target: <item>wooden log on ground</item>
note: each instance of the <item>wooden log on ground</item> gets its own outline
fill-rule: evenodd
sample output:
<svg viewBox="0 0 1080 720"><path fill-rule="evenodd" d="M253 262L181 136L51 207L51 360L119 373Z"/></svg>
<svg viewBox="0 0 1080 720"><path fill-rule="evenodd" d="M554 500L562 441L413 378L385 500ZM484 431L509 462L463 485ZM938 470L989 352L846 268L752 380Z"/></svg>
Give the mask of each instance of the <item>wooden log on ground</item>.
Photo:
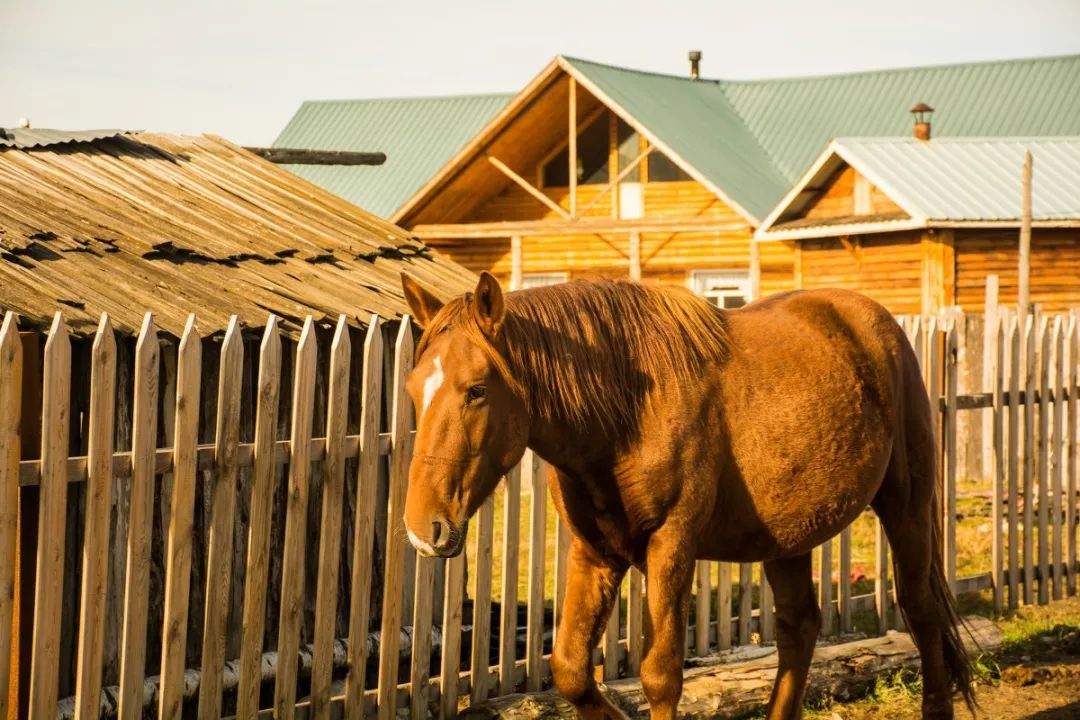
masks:
<svg viewBox="0 0 1080 720"><path fill-rule="evenodd" d="M685 670L683 693L678 709L679 717L699 720L716 720L739 717L764 706L767 702L777 670L777 655L773 647L745 646L694 661L699 666ZM869 691L878 677L918 665L918 654L908 633L890 631L883 636L819 646L815 652L808 683L807 698L831 697L843 701L860 697ZM462 712L459 717L470 720L538 720L542 718L575 718L577 713L556 692L508 695L479 704ZM648 708L640 682L637 678L609 682L604 689L607 696L635 718L648 718ZM991 649L1001 644L1001 633L992 622L979 616L966 619L974 639L962 633L970 651Z"/></svg>

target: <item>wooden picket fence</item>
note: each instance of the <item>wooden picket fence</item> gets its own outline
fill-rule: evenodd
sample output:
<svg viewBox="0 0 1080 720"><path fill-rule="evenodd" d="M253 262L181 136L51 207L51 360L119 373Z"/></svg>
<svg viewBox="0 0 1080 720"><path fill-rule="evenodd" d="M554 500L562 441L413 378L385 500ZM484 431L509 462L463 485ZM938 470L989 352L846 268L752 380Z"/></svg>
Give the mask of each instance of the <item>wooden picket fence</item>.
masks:
<svg viewBox="0 0 1080 720"><path fill-rule="evenodd" d="M40 502L28 715L35 718L116 716L178 718L197 704L198 717L393 717L406 706L412 719L455 716L460 703L551 685L548 658L565 590L567 530L550 516L543 463L530 452L478 512L468 553L447 562L416 557L404 538L402 519L414 422L404 383L413 361L413 329L407 317L399 324L394 347L384 347L382 320L372 317L366 336L358 391L350 392L350 339L342 317L330 347L325 437L312 437L317 340L309 317L296 345L288 439L277 436L282 379L282 342L275 317L268 320L259 351L254 441L242 442L237 431L244 345L235 319L221 341L214 442L200 443L196 434L201 383L199 338L193 316L178 347L171 447L158 447L158 334L148 314L136 343L132 449L114 449L116 342L106 315L94 339L90 372L90 438L86 456L69 457L68 418L72 378L70 339L58 312L44 345L40 459L20 459L21 340L11 313L0 328L0 684L10 678L17 501L20 486L39 486ZM988 387L982 393L959 393L957 314L898 318L920 358L929 393L936 400L943 477L944 553L948 578L958 592L991 588L997 611L1077 593L1077 416L1078 314L1020 318L1003 307L988 315ZM699 562L686 650L693 657L775 637L771 593L759 565ZM880 524L874 519L873 592L855 593L852 528L816 550L815 571L826 636L850 631L866 616L880 632L899 624L891 585L888 546ZM971 577L957 577L957 430L959 413L990 413L991 570ZM102 693L102 626L111 489L116 482L131 485L119 685ZM61 702L57 687L59 640L69 483L86 483L75 694ZM644 577L634 569L627 576L595 657L605 679L638 675L644 646ZM185 668L196 474L211 470L202 653L198 669ZM148 628L149 557L155 478L168 473L172 484L165 534L164 623ZM244 587L230 587L238 471L252 473ZM356 486L346 637L336 637L342 561L343 490L350 481ZM284 550L278 564L270 562L269 500L281 465L288 465ZM268 574L279 565L282 596L274 649L263 645ZM319 547L306 547L309 493L315 471L322 474ZM365 687L370 619L379 616L376 686ZM314 632L308 643L301 636L301 595L315 592ZM159 676L146 678L148 632L162 636ZM225 624L243 622L240 658L225 658ZM386 520L384 563L377 567L372 551L379 513ZM387 503L376 507L379 464L389 456ZM382 572L382 607L368 606L374 573ZM242 617L229 617L230 598L242 592ZM346 432L350 408L360 411L359 433ZM272 707L260 702L262 683L273 680ZM0 718L7 717L8 688L0 685ZM304 585L308 562L317 568L315 587ZM496 524L501 524L501 561L495 562ZM406 669L401 661L402 642L411 643ZM442 576L443 596L434 598L437 570ZM392 374L384 380L385 355L392 354ZM519 575L526 575L525 597L518 599Z"/></svg>

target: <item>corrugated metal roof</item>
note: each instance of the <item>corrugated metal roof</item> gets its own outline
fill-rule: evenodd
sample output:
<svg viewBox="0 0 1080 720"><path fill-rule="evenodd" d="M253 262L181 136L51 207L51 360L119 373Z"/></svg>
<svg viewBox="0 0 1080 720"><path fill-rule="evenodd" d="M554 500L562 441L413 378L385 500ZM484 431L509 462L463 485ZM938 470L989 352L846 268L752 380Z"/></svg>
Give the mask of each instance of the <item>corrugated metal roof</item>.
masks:
<svg viewBox="0 0 1080 720"><path fill-rule="evenodd" d="M761 221L833 137L860 135L909 135L912 121L907 109L917 102L927 102L936 109L932 119L934 137L1015 135L1080 135L1080 55L899 69L816 77L746 81L711 81L637 71L571 58L568 62L757 220Z"/></svg>
<svg viewBox="0 0 1080 720"><path fill-rule="evenodd" d="M913 216L932 221L1018 221L1021 214L1021 172L1025 151L1031 150L1033 160L1032 187L1032 216L1035 221L1080 220L1080 137L1054 138L939 138L927 142L906 138L842 138L833 143L832 150L877 186Z"/></svg>
<svg viewBox="0 0 1080 720"><path fill-rule="evenodd" d="M13 310L30 324L45 325L59 308L75 332L92 332L102 311L108 311L118 331L134 332L148 309L163 330L179 336L188 313L196 312L204 335L224 328L231 313L250 326L264 324L268 311L279 315L286 330L296 331L306 315L330 322L343 313L360 325L374 312L391 319L407 312L398 275L405 270L447 298L470 288L473 277L468 270L435 253L400 229L220 138L141 133L26 150L0 147L0 310Z"/></svg>
<svg viewBox="0 0 1080 720"><path fill-rule="evenodd" d="M43 147L73 142L90 142L101 139L123 135L126 131L112 129L73 131L50 129L24 128L0 128L0 147L12 147L20 149Z"/></svg>
<svg viewBox="0 0 1080 720"><path fill-rule="evenodd" d="M377 167L283 166L292 172L382 217L387 217L408 199L504 106L512 96L507 94L490 94L438 97L318 101L305 101L274 143L275 147L332 150L380 151L387 154L386 164Z"/></svg>

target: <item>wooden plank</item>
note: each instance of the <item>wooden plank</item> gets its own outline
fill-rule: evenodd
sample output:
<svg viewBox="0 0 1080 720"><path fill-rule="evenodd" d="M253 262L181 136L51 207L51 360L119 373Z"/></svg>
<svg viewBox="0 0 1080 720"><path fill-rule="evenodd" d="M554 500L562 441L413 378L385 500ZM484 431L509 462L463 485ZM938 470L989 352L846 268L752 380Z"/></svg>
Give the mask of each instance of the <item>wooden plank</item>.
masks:
<svg viewBox="0 0 1080 720"><path fill-rule="evenodd" d="M568 179L569 201L569 216L575 219L578 215L577 204L577 169L577 84L576 79L571 74L568 78Z"/></svg>
<svg viewBox="0 0 1080 720"><path fill-rule="evenodd" d="M137 720L142 717L145 670L149 590L150 538L152 529L154 506L154 463L157 438L159 344L152 314L146 313L135 349L133 418L132 423L132 473L130 486L126 564L126 581L121 649L120 685L118 701L118 719L123 720Z"/></svg>
<svg viewBox="0 0 1080 720"><path fill-rule="evenodd" d="M237 472L237 446L239 441L240 409L244 352L242 334L238 317L234 315L230 319L220 351L219 374L215 435L216 443L216 468L210 490L210 519L208 525L205 603L198 710L200 720L217 720L221 717L222 685L232 572L233 542Z"/></svg>
<svg viewBox="0 0 1080 720"><path fill-rule="evenodd" d="M946 406L942 421L944 467L943 480L943 522L942 533L944 566L946 579L952 592L956 592L956 551L957 453L957 398L959 381L958 370L958 333L956 317L952 317L946 324L944 345L945 395Z"/></svg>
<svg viewBox="0 0 1080 720"><path fill-rule="evenodd" d="M326 439L326 460L323 466L324 475L318 561L312 659L311 689L311 717L317 720L328 720L338 596L344 490L344 440L347 429L351 348L347 316L341 314L331 343L327 398Z"/></svg>
<svg viewBox="0 0 1080 720"><path fill-rule="evenodd" d="M851 605L852 597L851 574L851 529L850 524L841 531L839 543L838 599L839 609L839 627L841 633L848 633L852 631L852 609Z"/></svg>
<svg viewBox="0 0 1080 720"><path fill-rule="evenodd" d="M510 237L511 245L511 263L510 290L512 291L521 289L522 285L523 271L523 258L522 237L519 235L514 235Z"/></svg>
<svg viewBox="0 0 1080 720"><path fill-rule="evenodd" d="M991 569L993 584L993 600L995 615L1004 614L1004 553L1002 527L1007 462L1004 431L1006 409L1004 404L1005 350L1005 331L1002 320L995 307L993 313L985 317L984 339L994 344L989 352L984 352L983 378L990 381L994 399L991 417L990 445L992 452L985 456L984 468L989 468L991 483Z"/></svg>
<svg viewBox="0 0 1080 720"><path fill-rule="evenodd" d="M520 520L520 481L521 469L519 464L506 474L504 485L504 508L502 546L503 560L503 568L501 580L501 602L499 646L499 695L505 695L515 691L513 668L516 660L518 559L520 544L519 534Z"/></svg>
<svg viewBox="0 0 1080 720"><path fill-rule="evenodd" d="M470 664L470 679L471 685L470 704L475 705L487 699L489 687L489 667L493 532L494 528L494 494L485 500L477 514L477 541L475 574L476 582L474 594L472 623L473 631Z"/></svg>
<svg viewBox="0 0 1080 720"><path fill-rule="evenodd" d="M413 612L411 622L413 633L413 642L410 655L410 720L424 720L429 716L428 707L429 682L430 678L431 634L433 606L435 558L422 556L418 552L415 559Z"/></svg>
<svg viewBox="0 0 1080 720"><path fill-rule="evenodd" d="M763 563L759 568L760 576L760 620L759 627L762 643L774 643L775 635L774 602L772 589L765 572Z"/></svg>
<svg viewBox="0 0 1080 720"><path fill-rule="evenodd" d="M271 314L267 320L260 347L254 438L254 449L244 593L243 624L236 716L238 720L252 720L258 714L261 679L260 667L265 627L266 598L268 582L272 502L276 472L274 456L282 380L281 369L281 344L277 317Z"/></svg>
<svg viewBox="0 0 1080 720"><path fill-rule="evenodd" d="M196 324L196 317L192 314L188 318L178 349L173 440L173 480L167 532L165 591L162 640L161 677L159 688L159 717L163 720L179 720L182 714L190 582L191 577L193 516L196 484L201 371L201 341Z"/></svg>
<svg viewBox="0 0 1080 720"><path fill-rule="evenodd" d="M875 515L875 549L874 560L875 570L874 593L878 632L883 635L889 628L888 557L888 544L883 525Z"/></svg>
<svg viewBox="0 0 1080 720"><path fill-rule="evenodd" d="M497 158L491 155L487 156L488 161L511 180L523 189L529 194L565 220L571 219L571 215L564 209Z"/></svg>
<svg viewBox="0 0 1080 720"><path fill-rule="evenodd" d="M60 588L63 582L64 550L67 492L66 464L69 441L70 374L71 364L70 342L61 314L57 312L51 325L44 352L41 439L42 476L41 480L35 588ZM29 702L29 718L51 718L57 713L58 671L62 592L37 592L35 598Z"/></svg>
<svg viewBox="0 0 1080 720"><path fill-rule="evenodd" d="M731 621L732 616L731 607L731 564L726 562L719 562L717 566L718 577L717 586L718 649L722 651L730 648L732 644Z"/></svg>
<svg viewBox="0 0 1080 720"><path fill-rule="evenodd" d="M391 401L392 448L387 511L383 597L378 684L378 720L394 720L396 713L396 694L401 621L403 612L402 593L405 564L405 548L403 516L411 450L412 404L405 390L405 381L411 371L413 360L412 322L406 315L400 323L395 346L393 387Z"/></svg>
<svg viewBox="0 0 1080 720"><path fill-rule="evenodd" d="M91 384L89 409L88 468L88 482L85 497L85 522L82 563L83 573L79 607L80 611L75 703L75 717L79 720L99 717L104 633L106 602L112 484L112 456L114 448L116 377L116 342L109 316L103 313L95 337L91 352ZM0 624L5 621L0 612ZM0 646L0 657L5 649Z"/></svg>
<svg viewBox="0 0 1080 720"><path fill-rule="evenodd" d="M1022 340L1022 350L1021 365L1024 373L1025 393L1023 455L1023 476L1022 493L1023 515L1023 576L1024 580L1023 597L1024 604L1028 605L1033 603L1035 598L1034 585L1035 585L1034 538L1036 530L1034 514L1034 500L1033 484L1035 477L1035 399L1033 391L1036 387L1037 365L1035 356L1036 328L1034 317L1029 314L1024 320L1024 334Z"/></svg>
<svg viewBox="0 0 1080 720"><path fill-rule="evenodd" d="M753 566L749 563L739 563L739 604L738 627L738 641L740 645L747 645L750 641L750 624L752 612L752 604Z"/></svg>
<svg viewBox="0 0 1080 720"><path fill-rule="evenodd" d="M1079 461L1078 456L1078 407L1077 388L1080 375L1080 317L1075 310L1070 315L1065 343L1066 363L1068 370L1067 379L1069 391L1066 411L1067 465L1065 482L1066 502L1066 557L1068 569L1066 579L1068 596L1074 596L1077 591L1077 554L1078 504L1080 500L1077 478Z"/></svg>
<svg viewBox="0 0 1080 720"><path fill-rule="evenodd" d="M1001 333L1001 325L998 312L999 292L999 275L991 274L986 277L985 286L983 316L984 320L983 343L982 389L992 393L1002 367L994 364L998 340ZM993 426L996 414L1000 415L1000 411L989 407L982 415L982 448L984 485L993 486L995 470L986 459L992 458L995 451L993 440Z"/></svg>
<svg viewBox="0 0 1080 720"><path fill-rule="evenodd" d="M1050 342L1051 351L1050 374L1050 382L1053 388L1051 456L1053 465L1050 483L1050 523L1052 598L1056 600L1062 599L1064 590L1062 565L1064 557L1063 549L1062 504L1062 494L1064 482L1063 452L1065 448L1063 433L1065 380L1064 368L1063 319L1062 315L1057 315L1053 320Z"/></svg>
<svg viewBox="0 0 1080 720"><path fill-rule="evenodd" d="M532 450L526 450L522 463L523 471L523 482L530 488L529 549L527 623L526 662L527 681L526 688L530 693L541 689L545 667L542 661L543 651L546 530L547 495L544 469L540 459Z"/></svg>
<svg viewBox="0 0 1080 720"><path fill-rule="evenodd" d="M295 148L262 147L245 146L244 150L259 156L268 161L277 164L332 166L377 166L386 163L386 154L382 152L368 152L337 150L319 150Z"/></svg>
<svg viewBox="0 0 1080 720"><path fill-rule="evenodd" d="M1037 465L1038 476L1036 493L1037 527L1037 559L1039 575L1038 590L1038 604L1045 604L1049 602L1050 595L1048 486L1050 457L1049 418L1050 408L1048 398L1050 387L1049 358L1050 354L1050 335L1049 318L1042 314L1039 319L1036 346L1037 379L1040 395L1038 402L1038 426L1036 439Z"/></svg>
<svg viewBox="0 0 1080 720"><path fill-rule="evenodd" d="M345 717L350 718L361 718L367 661L367 638L370 619L370 600L374 566L371 561L375 528L376 498L379 470L379 435L382 399L383 355L382 324L378 315L372 315L365 338L361 387L361 416L351 579L352 599L349 616L348 647L349 666L345 684Z"/></svg>
<svg viewBox="0 0 1080 720"><path fill-rule="evenodd" d="M1021 411L1019 401L1022 374L1021 357L1022 332L1017 314L1010 312L1003 324L1005 350L1007 354L1009 393L1008 412L1007 510L1007 567L1009 594L1008 606L1011 611L1019 607L1020 546L1018 509L1020 494L1020 443Z"/></svg>
<svg viewBox="0 0 1080 720"><path fill-rule="evenodd" d="M639 677L644 645L643 620L643 584L644 576L637 567L631 567L628 574L629 581L627 623L627 641L628 647L626 676L631 677Z"/></svg>
<svg viewBox="0 0 1080 720"><path fill-rule="evenodd" d="M303 608L305 546L310 475L310 441L313 418L317 341L313 319L308 315L297 346L294 373L291 424L291 453L286 504L286 519L277 648L279 660L274 690L275 716L281 720L290 720L294 717L296 697L296 679L301 615Z"/></svg>
<svg viewBox="0 0 1080 720"><path fill-rule="evenodd" d="M821 637L827 637L835 632L833 601L832 570L832 543L831 539L820 545L819 570L818 587L819 605L822 616L821 631Z"/></svg>
<svg viewBox="0 0 1080 720"><path fill-rule="evenodd" d="M710 563L706 560L698 560L696 579L695 634L694 650L697 656L707 655L709 651L710 620L711 610L711 580Z"/></svg>
<svg viewBox="0 0 1080 720"><path fill-rule="evenodd" d="M6 720L14 715L14 706L9 716L9 700L15 705L13 676L16 669L9 666L13 659L14 610L19 504L19 464L21 448L20 435L23 378L22 343L18 332L16 314L7 311L0 327L0 718Z"/></svg>
<svg viewBox="0 0 1080 720"><path fill-rule="evenodd" d="M463 606L465 582L466 556L463 552L457 556L446 561L446 584L442 618L443 640L440 662L440 708L439 717L443 720L450 720L457 716L461 653Z"/></svg>

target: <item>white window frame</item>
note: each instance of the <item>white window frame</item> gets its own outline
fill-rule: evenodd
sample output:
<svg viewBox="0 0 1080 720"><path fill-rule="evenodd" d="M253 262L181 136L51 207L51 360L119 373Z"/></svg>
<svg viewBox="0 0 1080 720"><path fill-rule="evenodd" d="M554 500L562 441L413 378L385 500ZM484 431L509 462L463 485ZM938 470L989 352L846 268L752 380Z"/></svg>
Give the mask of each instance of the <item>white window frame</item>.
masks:
<svg viewBox="0 0 1080 720"><path fill-rule="evenodd" d="M532 273L522 273L521 289L526 289L552 285L567 282L570 275L566 272L536 272Z"/></svg>
<svg viewBox="0 0 1080 720"><path fill-rule="evenodd" d="M724 309L724 298L738 296L744 298L746 304L752 301L752 280L749 271L722 269L709 269L707 270L694 270L690 271L687 282L688 287L697 294L705 298L712 304ZM731 290L710 288L710 283L725 284L734 286Z"/></svg>

